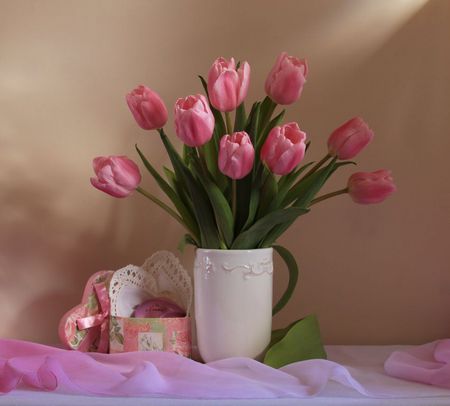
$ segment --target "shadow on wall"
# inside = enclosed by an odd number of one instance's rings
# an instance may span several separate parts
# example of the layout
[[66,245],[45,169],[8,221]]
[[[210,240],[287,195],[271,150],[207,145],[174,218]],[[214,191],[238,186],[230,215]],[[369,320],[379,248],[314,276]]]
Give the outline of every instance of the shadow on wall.
[[[303,271],[315,270],[315,275],[308,275],[295,295],[298,299],[289,305],[290,309],[298,308],[318,313],[326,343],[404,343],[415,344],[449,336],[450,276],[448,271],[449,211],[448,152],[450,145],[450,125],[448,110],[450,103],[450,49],[444,38],[450,38],[450,1],[430,1],[361,64],[347,66],[338,79],[332,75],[328,76],[330,91],[327,98],[317,102],[322,106],[314,111],[305,103],[304,115],[318,123],[323,111],[330,112],[329,118],[337,117],[346,118],[351,114],[362,114],[375,131],[376,136],[370,147],[362,154],[358,170],[375,170],[381,167],[391,168],[398,187],[398,193],[378,208],[354,206],[341,201],[323,208],[323,217],[315,223],[314,239],[301,237],[300,245],[305,252],[315,252],[319,243],[321,247],[329,247],[328,258],[311,261],[303,253],[301,258]],[[281,316],[282,325],[289,323],[288,311]],[[347,258],[339,258],[339,252],[346,252]],[[299,225],[288,232],[292,237]],[[347,96],[355,99],[341,103]],[[309,230],[309,217],[305,223]],[[383,248],[382,255],[376,248]],[[338,235],[346,235],[342,240]],[[332,273],[341,277],[331,277]]]
[[[157,249],[175,250],[183,230],[156,206],[138,194],[126,199],[116,199],[91,188],[91,193],[79,200],[78,204],[86,205],[92,195],[101,194],[100,205],[90,208],[91,227],[85,229],[86,220],[80,220],[84,229],[79,235],[80,225],[74,223],[73,216],[67,216],[57,209],[58,198],[64,194],[64,189],[50,185],[45,189],[33,179],[32,175],[24,170],[25,165],[9,164],[10,171],[19,182],[4,182],[0,222],[3,226],[0,235],[0,283],[5,294],[0,297],[0,304],[7,320],[3,336],[7,336],[9,331],[13,332],[13,336],[40,342],[54,343],[58,341],[57,328],[60,317],[80,301],[85,283],[91,274],[99,270],[110,269],[114,270],[131,263],[140,264]],[[15,299],[16,306],[20,304],[21,308],[8,307],[7,297]],[[95,212],[106,210],[106,217],[96,219]]]

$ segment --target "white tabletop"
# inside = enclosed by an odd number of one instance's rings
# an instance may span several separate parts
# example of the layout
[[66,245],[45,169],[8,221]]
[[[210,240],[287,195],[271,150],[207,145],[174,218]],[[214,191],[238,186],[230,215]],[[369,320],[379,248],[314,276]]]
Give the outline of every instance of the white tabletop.
[[353,377],[372,393],[384,393],[390,395],[394,398],[369,398],[359,394],[355,391],[334,382],[329,382],[324,391],[318,396],[313,398],[295,399],[258,399],[248,400],[233,399],[225,400],[175,399],[147,397],[145,398],[93,397],[56,394],[55,393],[18,390],[6,395],[0,396],[0,405],[16,406],[39,405],[77,406],[82,405],[91,406],[177,406],[198,405],[202,406],[261,405],[298,405],[307,406],[311,405],[332,406],[377,405],[427,406],[450,405],[450,390],[401,380],[387,376],[384,372],[383,365],[387,357],[394,351],[405,348],[401,346],[327,346],[328,358],[348,368]]

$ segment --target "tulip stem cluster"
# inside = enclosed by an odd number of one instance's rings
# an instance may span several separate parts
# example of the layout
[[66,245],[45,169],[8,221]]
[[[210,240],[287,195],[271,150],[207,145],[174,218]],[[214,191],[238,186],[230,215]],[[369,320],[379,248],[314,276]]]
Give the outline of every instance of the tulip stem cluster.
[[[254,103],[247,115],[245,106],[250,80],[250,65],[246,62],[236,63],[234,59],[218,58],[209,69],[207,80],[200,76],[205,94],[194,94],[176,100],[174,111],[175,133],[184,144],[182,155],[178,152],[163,129],[168,119],[168,111],[160,96],[150,88],[140,85],[126,96],[127,103],[138,125],[145,130],[157,130],[172,164],[172,168],[164,168],[164,176],[158,172],[136,145],[136,149],[145,167],[171,203],[171,207],[138,185],[142,179],[137,164],[125,156],[98,157],[93,160],[93,165],[96,176],[90,179],[93,186],[115,197],[124,198],[135,190],[156,204],[183,225],[187,232],[182,241],[199,247],[213,249],[251,249],[275,246],[276,242],[298,217],[309,212],[312,205],[347,192],[356,203],[366,204],[379,203],[396,190],[389,171],[357,172],[350,177],[345,188],[316,197],[327,181],[340,167],[355,163],[351,161],[373,138],[373,132],[361,118],[355,117],[334,130],[328,138],[326,155],[318,162],[303,163],[307,148],[307,135],[297,122],[283,123],[285,109],[272,118],[277,106],[289,106],[299,99],[308,73],[307,62],[283,52],[277,59],[265,82],[266,98]],[[294,279],[296,269],[292,256],[283,256]],[[284,295],[280,301],[284,305],[288,298]]]

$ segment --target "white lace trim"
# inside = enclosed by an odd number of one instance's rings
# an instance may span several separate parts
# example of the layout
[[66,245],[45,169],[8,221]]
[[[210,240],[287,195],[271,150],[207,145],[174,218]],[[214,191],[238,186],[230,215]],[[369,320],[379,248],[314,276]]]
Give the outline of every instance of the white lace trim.
[[177,257],[172,253],[168,251],[158,251],[145,261],[141,267],[130,265],[116,271],[112,277],[110,284],[109,292],[111,303],[111,316],[130,317],[134,310],[135,306],[150,298],[159,297],[165,297],[171,299],[184,309],[189,315],[192,302],[192,282],[187,272],[180,263]]

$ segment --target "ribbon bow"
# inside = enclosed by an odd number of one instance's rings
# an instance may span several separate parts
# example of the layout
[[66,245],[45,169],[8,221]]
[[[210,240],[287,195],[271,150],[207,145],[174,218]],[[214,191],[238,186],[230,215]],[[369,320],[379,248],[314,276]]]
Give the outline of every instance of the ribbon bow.
[[[103,353],[108,352],[109,338],[109,325],[110,303],[109,295],[105,283],[97,283],[93,285],[95,294],[96,294],[100,312],[97,314],[78,319],[77,324],[79,330],[84,330],[99,326],[100,326],[100,336],[97,351]],[[96,334],[93,338],[94,340],[97,336]]]

